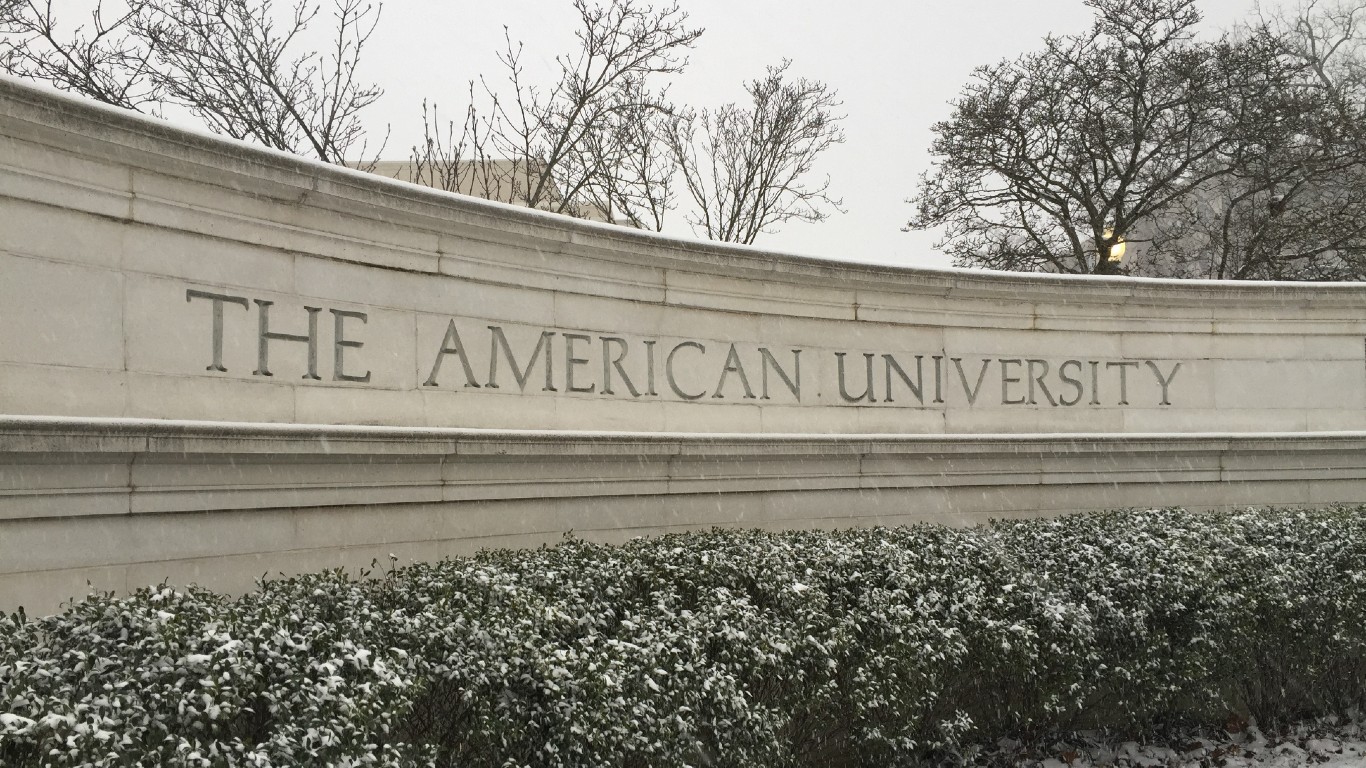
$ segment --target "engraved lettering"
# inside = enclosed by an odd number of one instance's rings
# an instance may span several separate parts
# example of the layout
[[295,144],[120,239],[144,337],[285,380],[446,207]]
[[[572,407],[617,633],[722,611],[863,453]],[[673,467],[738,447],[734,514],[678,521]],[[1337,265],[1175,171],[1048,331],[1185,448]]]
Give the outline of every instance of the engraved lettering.
[[974,405],[983,382],[990,363],[990,359],[982,359],[982,363],[979,372],[975,386],[969,389],[966,377],[963,370],[961,358],[950,358],[955,365],[962,387],[970,405]]
[[429,376],[423,386],[438,386],[437,377],[444,357],[449,354],[457,354],[461,363],[466,379],[465,387],[477,388],[481,386],[475,379],[471,363],[457,330],[455,322],[452,318],[448,323],[448,327],[441,346],[438,352]]
[[759,351],[761,358],[761,371],[762,399],[769,400],[768,374],[770,366],[793,395],[799,403],[801,399],[800,386],[801,377],[800,356],[801,349],[792,349],[793,359],[793,376],[789,377],[768,349],[761,347]]
[[665,361],[665,367],[666,379],[673,392],[679,397],[686,400],[696,400],[706,396],[706,390],[696,395],[685,393],[679,386],[674,375],[673,363],[675,355],[683,348],[695,348],[705,355],[705,346],[695,341],[686,341],[678,344],[668,354]]
[[367,313],[333,309],[329,309],[334,317],[334,381],[345,381],[365,383],[370,381],[371,373],[368,369],[364,375],[348,375],[344,373],[344,349],[349,348],[359,349],[363,346],[363,342],[344,338],[344,319],[349,318],[357,318],[364,324],[368,323]]
[[307,344],[307,372],[302,378],[308,380],[321,380],[317,372],[317,337],[318,315],[322,308],[306,306],[304,308],[308,313],[308,331],[306,335],[299,335],[269,331],[269,308],[275,302],[258,299],[253,299],[258,307],[258,366],[253,375],[272,376],[268,363],[269,342],[273,340],[292,341]]
[[[659,397],[659,371],[678,400],[773,400],[802,403],[802,348],[791,347],[791,365],[777,359],[783,347],[750,346],[750,341],[708,343],[727,346],[719,373],[703,342],[691,340],[676,342],[666,352],[659,339],[644,339],[627,334],[603,335],[521,326],[514,338],[540,333],[532,349],[521,348],[520,359],[502,326],[487,325],[490,335],[488,379],[480,382],[457,327],[458,318],[451,318],[422,387],[436,387],[447,355],[458,356],[467,388],[499,389],[500,368],[509,367],[521,393],[544,370],[542,391],[590,394],[627,398]],[[1186,362],[1150,359],[970,358],[979,364],[974,383],[962,357],[949,357],[946,346],[939,349],[890,353],[834,351],[839,402],[856,405],[882,403],[922,408],[954,398],[953,369],[964,400],[954,399],[949,408],[976,407],[992,364],[1000,366],[1001,405],[1129,407],[1129,369],[1150,371],[1159,388],[1157,404],[1172,406],[1171,386]],[[373,384],[376,338],[367,339],[368,312],[305,305],[307,332],[289,333],[270,327],[274,301],[186,288],[185,301],[203,300],[210,305],[211,335],[209,372],[225,373],[226,305],[237,305],[249,313],[254,302],[257,309],[257,365],[252,375],[271,377],[271,342],[293,342],[307,347],[305,380],[322,381],[318,371],[319,319],[324,309],[332,314],[332,381]],[[814,404],[831,403],[826,393],[829,359],[818,354]],[[564,381],[554,378],[555,336],[563,336]],[[847,357],[863,356],[864,386],[857,390]],[[1147,384],[1137,381],[1139,407],[1149,407]],[[756,362],[760,368],[759,388],[748,376]],[[691,348],[699,357],[681,361],[678,356]],[[1118,370],[1117,379],[1102,379],[1101,371]],[[1117,391],[1102,395],[1102,385],[1115,384]],[[718,376],[711,390],[705,385],[714,371]],[[881,357],[882,376],[875,375],[876,359]],[[792,399],[773,393],[781,387],[785,387]],[[276,312],[275,322],[289,326],[297,321],[281,320]],[[742,348],[758,352],[746,361]],[[601,362],[592,358],[601,344]],[[737,378],[736,391],[726,391]],[[886,388],[879,399],[878,382]],[[996,407],[990,397],[983,407]],[[1010,354],[1008,346],[996,354]]]
[[856,396],[850,396],[847,389],[845,378],[845,359],[846,353],[839,352],[835,353],[837,360],[838,388],[841,396],[845,402],[857,402],[865,400],[871,403],[877,402],[874,396],[873,362],[875,355],[871,353],[864,353],[866,376],[865,380],[866,384],[864,392]]
[[1107,362],[1106,365],[1107,370],[1114,367],[1119,368],[1120,380],[1120,398],[1117,405],[1129,405],[1127,398],[1127,372],[1129,365],[1137,369],[1140,363],[1134,361],[1123,361],[1121,362]]
[[922,385],[923,381],[923,355],[915,355],[915,362],[916,376],[914,382],[891,354],[883,354],[885,378],[885,385],[884,402],[893,402],[893,371],[897,374],[909,389],[917,401],[923,405]]
[[[611,395],[616,394],[612,388],[612,373],[613,367],[621,377],[632,397],[640,397],[640,393],[634,386],[621,364],[629,352],[626,340],[619,337],[598,337],[602,343],[603,367],[603,381],[602,394]],[[609,348],[615,345],[618,351],[613,357]]]
[[941,404],[945,402],[942,397],[943,368],[942,364],[943,356],[936,355],[932,357],[934,362],[935,376],[935,396],[933,402],[937,404]]
[[723,391],[727,377],[732,373],[737,373],[745,393],[742,399],[756,399],[748,380],[738,353],[734,344],[730,344],[728,354],[713,395],[714,399],[724,398]]
[[187,289],[186,294],[187,303],[196,298],[212,300],[212,340],[211,344],[212,362],[205,370],[227,372],[222,362],[223,350],[223,309],[224,303],[230,303],[237,304],[249,311],[250,305],[247,298]]
[[521,392],[525,392],[525,385],[537,361],[544,351],[545,361],[545,383],[542,391],[558,391],[553,385],[553,373],[551,345],[555,332],[543,331],[540,336],[525,369],[519,370],[515,357],[501,327],[497,326],[487,326],[491,332],[491,343],[489,376],[486,388],[499,388],[497,381],[498,358],[500,348],[511,369]]
[[1164,377],[1156,363],[1150,360],[1145,362],[1156,378],[1162,390],[1160,405],[1170,405],[1169,396],[1169,385],[1180,368],[1181,362],[1175,362],[1172,367],[1171,371]]
[[1009,385],[1020,383],[1024,380],[1017,376],[1011,377],[1008,366],[1013,365],[1023,365],[1023,359],[997,359],[1001,369],[1002,385],[1002,405],[1024,404],[1027,401],[1023,395],[1018,399],[1012,399],[1009,395]]
[[1042,391],[1050,405],[1054,406],[1058,405],[1049,391],[1044,381],[1044,377],[1048,375],[1049,365],[1047,361],[1040,359],[1030,359],[1026,361],[1028,373],[1028,404],[1037,404],[1035,398],[1035,384]]
[[1068,365],[1074,366],[1079,374],[1082,368],[1082,363],[1077,360],[1066,360],[1058,367],[1058,374],[1059,378],[1074,389],[1075,397],[1069,400],[1059,393],[1058,400],[1060,405],[1067,406],[1074,406],[1084,397],[1084,386],[1081,380],[1067,375]]
[[591,393],[596,391],[596,383],[585,386],[576,386],[574,382],[577,367],[588,364],[589,359],[576,357],[574,348],[575,342],[591,342],[591,338],[587,335],[575,334],[562,334],[565,341],[566,388],[569,392],[582,393]]
[[643,343],[646,348],[647,368],[647,389],[646,394],[650,396],[658,396],[656,389],[655,362],[655,352],[656,340],[648,340]]

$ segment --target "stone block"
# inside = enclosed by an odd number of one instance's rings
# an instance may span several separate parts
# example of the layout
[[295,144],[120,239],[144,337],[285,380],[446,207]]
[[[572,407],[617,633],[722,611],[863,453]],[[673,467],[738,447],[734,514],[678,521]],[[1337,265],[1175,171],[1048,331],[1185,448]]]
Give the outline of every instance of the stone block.
[[356,217],[305,202],[311,197],[307,190],[288,190],[297,197],[282,199],[231,192],[215,184],[145,172],[134,174],[133,218],[143,223],[279,249],[412,271],[435,272],[438,259],[436,251],[437,236],[370,217]]
[[745,281],[701,271],[670,270],[667,276],[667,304],[674,306],[746,313],[778,314],[839,320],[855,320],[855,295],[852,290],[830,285],[820,287],[794,282],[767,279],[757,275]]
[[101,455],[93,461],[63,453],[0,454],[0,521],[24,518],[63,517],[128,514],[129,506],[131,456],[114,453]]
[[[945,328],[943,332],[945,354],[965,358],[993,357],[1050,359],[1058,362],[1069,359],[1121,359],[1120,336],[1107,334],[1027,330],[988,330],[969,328]],[[1162,354],[1161,358],[1171,358],[1172,354]]]
[[422,393],[415,390],[397,391],[319,384],[315,385],[296,385],[293,390],[295,400],[294,417],[299,423],[318,424],[346,424],[412,426],[425,426]]
[[[681,314],[658,303],[591,296],[577,293],[557,292],[553,295],[553,326],[601,335],[619,335],[624,332],[653,339],[669,333],[677,333]],[[681,326],[705,336],[704,330],[689,323]],[[705,313],[698,313],[697,320],[714,319]]]
[[128,226],[124,223],[66,208],[35,203],[25,200],[0,197],[0,247],[0,251],[52,261],[78,263],[96,267],[119,268],[124,252],[123,238]]
[[295,420],[295,402],[292,387],[283,384],[249,379],[216,379],[194,376],[129,373],[127,415],[134,418],[145,418],[253,422],[289,422]]
[[1005,433],[1099,433],[1116,431],[1124,422],[1125,415],[1128,411],[1113,407],[1076,410],[1059,407],[1037,406],[1018,406],[1007,408],[998,406],[994,408],[949,411],[945,416],[944,431],[949,434]]
[[115,271],[75,264],[0,254],[0,328],[0,361],[110,370],[123,368],[124,350],[122,324],[123,277]]
[[[180,302],[184,303],[184,290],[189,289],[234,294],[248,291],[293,294],[296,290],[294,279],[294,257],[292,253],[241,242],[228,237],[207,235],[143,225],[129,225],[125,231],[123,267],[126,271],[175,280],[179,284]],[[143,311],[156,311],[156,307],[148,307]]]
[[1304,345],[1304,358],[1311,360],[1361,360],[1366,359],[1366,339],[1358,335],[1325,335],[1321,336],[1307,336],[1301,337]]
[[0,526],[7,520],[46,518],[72,518],[127,514],[130,509],[131,490],[125,487],[112,486],[107,488],[68,488],[39,489],[24,491],[0,491]]
[[431,323],[440,325],[443,331],[448,319],[455,318],[469,323],[506,322],[534,325],[554,326],[553,296],[548,293],[451,277],[389,270],[380,270],[364,265],[300,255],[297,260],[296,281],[301,292],[335,301],[382,307],[432,316]]
[[1312,409],[1305,412],[1305,428],[1309,431],[1366,431],[1366,410],[1360,409],[1337,410],[1333,409]]
[[387,505],[440,499],[440,457],[383,458],[372,455],[359,460],[344,456],[305,457],[270,454],[186,457],[154,454],[135,463],[131,477],[136,490],[131,506],[134,513],[333,506],[353,504]]
[[62,366],[0,363],[0,414],[81,417],[118,417],[127,415],[127,388],[125,374],[121,371]]
[[1366,372],[1361,361],[1319,361],[1259,360],[1233,361],[1221,361],[1214,372],[1214,407],[1219,410],[1262,409],[1366,409]]
[[671,402],[663,402],[664,432],[699,433],[706,432],[721,433],[757,432],[762,422],[762,408],[753,401],[721,405]]
[[649,432],[665,431],[665,420],[666,404],[658,398],[643,397],[633,399],[626,396],[616,397],[595,393],[554,400],[555,423],[562,429],[593,431],[604,430],[630,432],[644,431]]
[[1298,432],[1306,431],[1307,411],[1300,409],[1277,409],[1255,410],[1224,408],[1217,410],[1158,409],[1138,408],[1122,412],[1124,431],[1148,433],[1209,433]]
[[666,296],[663,271],[649,266],[602,260],[587,260],[561,252],[558,245],[533,241],[521,243],[495,243],[459,237],[442,237],[439,270],[443,274],[484,283],[514,285],[542,291],[557,291],[648,302],[663,302]]
[[[1133,328],[1119,334],[1119,357],[1127,359],[1149,359],[1195,361],[1225,357],[1220,353],[1233,351],[1233,346],[1224,347],[1224,342],[1235,338],[1204,333],[1153,333],[1141,328]],[[1239,342],[1233,341],[1238,347],[1243,348]]]
[[[938,434],[946,431],[945,411],[939,408],[914,406],[896,407],[864,407],[848,406],[858,411],[854,419],[854,432],[864,434]],[[831,410],[844,411],[846,406]],[[798,429],[794,431],[810,431]],[[849,418],[841,413],[844,418]]]
[[16,198],[114,219],[130,219],[132,199],[129,170],[119,161],[68,151],[6,135],[0,136],[0,198]]
[[[427,425],[433,427],[487,429],[551,429],[556,424],[557,400],[548,396],[520,396],[513,391],[507,392],[445,387],[445,378],[439,381],[441,388],[425,387],[419,392]],[[443,366],[443,374],[449,368],[458,369],[458,365]]]
[[76,602],[95,592],[112,591],[124,593],[128,590],[127,570],[125,566],[45,570],[17,574],[0,572],[0,611],[9,614],[22,607],[29,617],[39,617],[58,613],[71,603]]

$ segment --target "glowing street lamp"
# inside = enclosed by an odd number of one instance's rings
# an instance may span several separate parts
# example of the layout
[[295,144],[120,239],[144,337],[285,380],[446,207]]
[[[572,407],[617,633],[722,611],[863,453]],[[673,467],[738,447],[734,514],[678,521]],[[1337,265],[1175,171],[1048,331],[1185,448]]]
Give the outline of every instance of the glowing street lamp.
[[[1118,265],[1122,260],[1126,252],[1126,243],[1122,237],[1109,247],[1109,251],[1106,257],[1106,261],[1111,264]],[[1103,236],[1108,240],[1113,234],[1113,229],[1106,229]]]

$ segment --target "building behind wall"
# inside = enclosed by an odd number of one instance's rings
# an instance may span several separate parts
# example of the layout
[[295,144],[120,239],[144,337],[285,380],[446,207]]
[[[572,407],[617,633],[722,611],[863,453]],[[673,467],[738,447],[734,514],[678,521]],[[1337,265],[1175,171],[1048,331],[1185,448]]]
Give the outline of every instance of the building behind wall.
[[[418,163],[412,160],[394,161],[376,161],[370,172],[398,180],[489,200],[523,206],[527,205],[528,179],[538,172],[534,166],[528,169],[526,160],[461,161],[442,167],[434,164]],[[595,221],[630,225],[624,221],[612,219],[607,212],[596,206],[586,204],[574,212],[575,217]],[[541,209],[557,209],[563,198],[561,191],[553,185],[547,202],[540,205]]]

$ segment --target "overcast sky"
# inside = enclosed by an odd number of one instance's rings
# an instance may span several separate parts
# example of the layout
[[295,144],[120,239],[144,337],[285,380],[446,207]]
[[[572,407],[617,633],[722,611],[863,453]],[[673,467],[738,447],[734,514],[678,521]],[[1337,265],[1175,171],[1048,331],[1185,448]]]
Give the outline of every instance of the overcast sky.
[[[818,224],[789,224],[776,234],[760,236],[757,247],[842,259],[906,265],[948,266],[948,259],[934,249],[933,234],[900,232],[912,209],[906,202],[929,163],[930,126],[949,115],[948,101],[957,94],[974,67],[1037,48],[1044,34],[1084,32],[1092,13],[1078,0],[771,0],[679,0],[693,25],[705,28],[685,73],[673,82],[673,99],[701,107],[743,99],[743,82],[763,74],[765,66],[790,57],[794,75],[823,80],[838,90],[844,103],[846,143],[828,151],[820,170],[832,177],[831,193],[843,198],[846,211]],[[438,102],[446,115],[462,115],[468,81],[478,75],[502,76],[495,54],[501,48],[504,24],[526,46],[523,61],[531,78],[549,85],[555,54],[572,50],[577,19],[570,0],[390,0],[363,60],[364,75],[383,84],[387,93],[368,113],[367,125],[381,135],[387,122],[393,131],[384,157],[402,160],[421,135],[420,106],[424,97]],[[1203,0],[1204,30],[1211,32],[1247,17],[1251,0]],[[680,220],[668,233],[690,237],[687,225]]]

